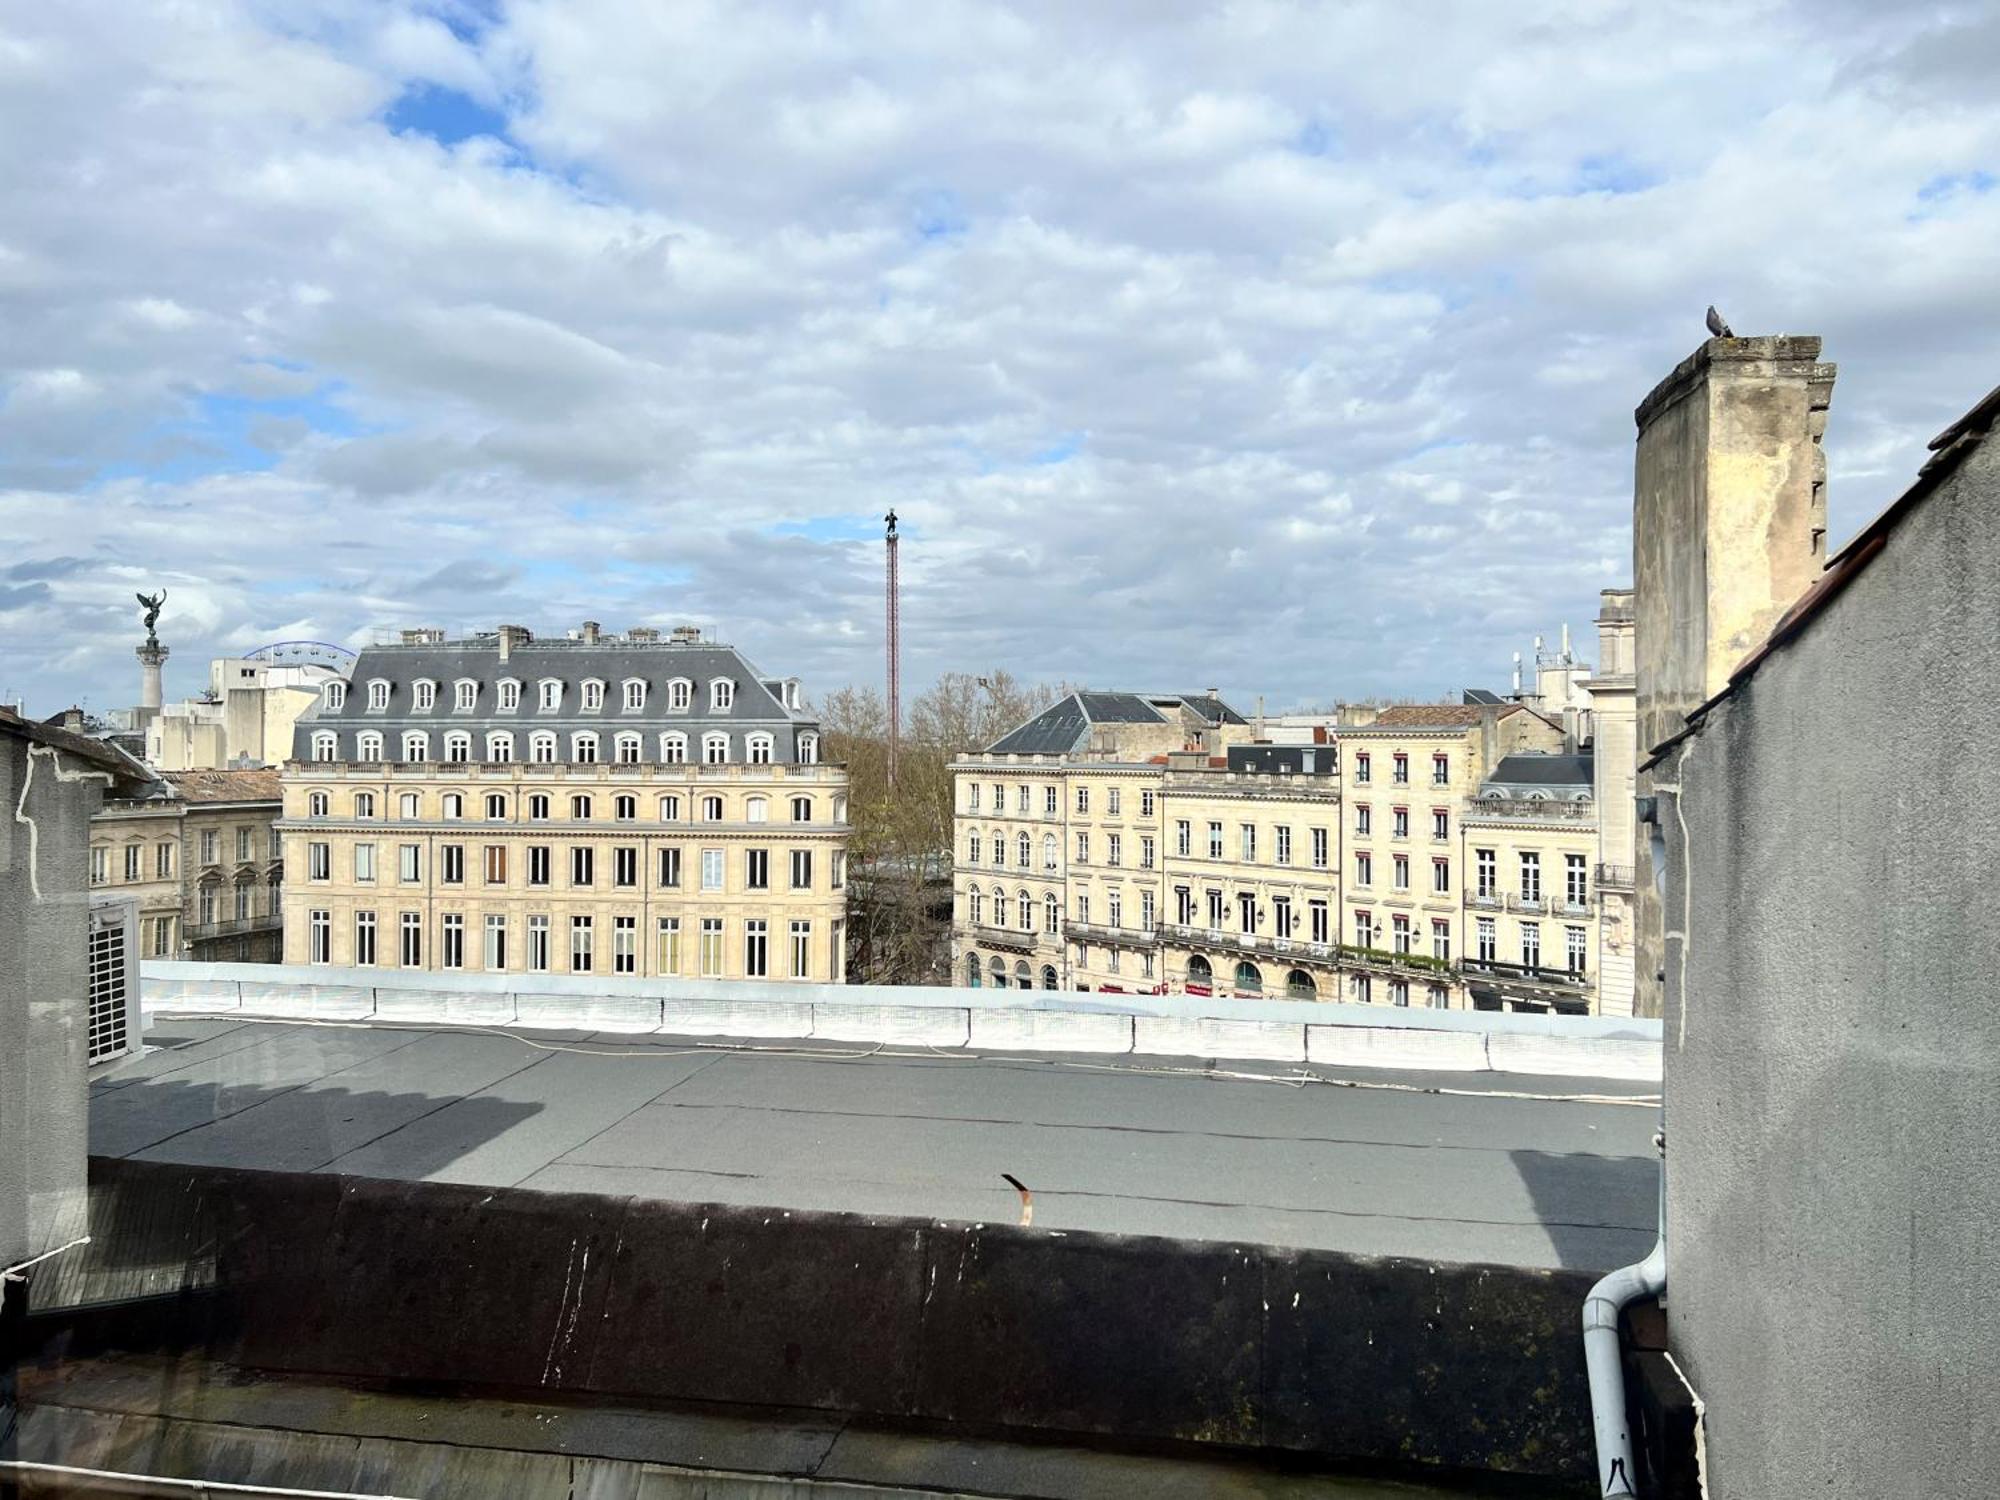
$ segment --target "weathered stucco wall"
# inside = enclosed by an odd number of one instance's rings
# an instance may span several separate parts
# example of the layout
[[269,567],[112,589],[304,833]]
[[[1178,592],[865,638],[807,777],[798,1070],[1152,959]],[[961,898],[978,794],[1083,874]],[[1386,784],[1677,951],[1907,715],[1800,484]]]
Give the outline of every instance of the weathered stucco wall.
[[1662,795],[1671,873],[1664,910],[1687,941],[1668,944],[1666,1029],[1670,1321],[1674,1350],[1705,1403],[1713,1496],[1960,1495],[1991,1492],[2000,1454],[1993,1393],[2000,1370],[2000,922],[2000,833],[1985,808],[2000,737],[2000,444],[1990,442],[1896,526],[1885,549],[1797,640],[1777,651],[1656,774],[1681,788],[1678,810]]
[[66,782],[55,773],[79,774],[76,757],[41,749],[35,752],[30,783],[29,743],[13,733],[0,733],[0,1264],[10,1264],[47,1249],[58,1228],[77,1221],[86,1163],[86,1001],[89,819],[101,802],[105,779],[96,772]]

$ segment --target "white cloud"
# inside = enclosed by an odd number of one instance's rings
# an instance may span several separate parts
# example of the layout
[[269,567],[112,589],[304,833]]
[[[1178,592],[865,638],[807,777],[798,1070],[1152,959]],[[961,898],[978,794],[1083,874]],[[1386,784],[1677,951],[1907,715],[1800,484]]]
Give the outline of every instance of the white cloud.
[[0,526],[24,572],[6,594],[0,685],[49,702],[130,698],[133,587],[165,581],[177,691],[197,685],[208,650],[297,635],[352,641],[403,623],[711,621],[767,663],[825,686],[879,676],[880,512],[905,516],[906,650],[913,675],[965,666],[1154,688],[1216,683],[1278,703],[1501,680],[1512,638],[1584,623],[1627,549],[1632,406],[1697,341],[1711,300],[1742,330],[1821,331],[1843,369],[1829,438],[1836,534],[1855,526],[1913,474],[1925,439],[1990,386],[2000,315],[2000,101],[1977,87],[2000,36],[1990,19],[1788,4],[1310,5],[1258,0],[1200,11],[1139,4],[513,2],[490,18],[456,0],[201,0],[162,14],[101,1],[20,13],[0,23]]

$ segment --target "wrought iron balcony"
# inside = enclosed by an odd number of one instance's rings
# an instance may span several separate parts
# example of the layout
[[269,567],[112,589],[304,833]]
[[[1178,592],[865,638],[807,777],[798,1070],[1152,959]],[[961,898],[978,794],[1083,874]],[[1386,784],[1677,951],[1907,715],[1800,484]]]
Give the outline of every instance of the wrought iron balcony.
[[242,935],[278,929],[282,924],[282,916],[275,912],[241,918],[220,920],[204,923],[190,923],[186,929],[186,937],[190,942],[220,937]]
[[1549,967],[1511,963],[1495,960],[1467,959],[1463,967],[1467,978],[1484,979],[1504,986],[1511,984],[1575,992],[1588,991],[1593,982],[1589,974],[1581,969],[1573,970],[1563,966]]
[[1093,942],[1103,945],[1140,946],[1155,947],[1160,940],[1158,930],[1150,927],[1126,927],[1074,921],[1064,921],[1064,935],[1073,940]]
[[1634,866],[1599,863],[1596,867],[1596,884],[1601,888],[1616,889],[1628,891],[1633,890],[1635,874]]

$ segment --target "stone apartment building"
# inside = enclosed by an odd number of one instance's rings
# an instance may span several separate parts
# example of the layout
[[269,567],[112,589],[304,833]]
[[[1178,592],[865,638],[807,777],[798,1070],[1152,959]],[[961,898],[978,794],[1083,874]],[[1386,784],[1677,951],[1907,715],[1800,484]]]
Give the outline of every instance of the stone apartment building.
[[1592,753],[1522,752],[1502,758],[1459,817],[1466,855],[1462,968],[1474,1006],[1588,1012],[1600,964],[1598,902],[1593,880],[1599,852],[1599,811]]
[[92,889],[136,902],[139,952],[145,957],[273,963],[280,959],[282,866],[275,824],[282,804],[276,770],[150,772],[132,764],[135,777],[106,799],[91,821],[88,879]]
[[539,639],[517,625],[460,641],[426,629],[359,653],[351,683],[332,682],[296,726],[294,756],[283,776],[287,962],[493,972],[844,981],[847,814],[846,770],[820,762],[820,727],[805,707],[797,680],[764,675],[732,647],[703,640],[691,629],[606,635],[590,621],[567,638]]

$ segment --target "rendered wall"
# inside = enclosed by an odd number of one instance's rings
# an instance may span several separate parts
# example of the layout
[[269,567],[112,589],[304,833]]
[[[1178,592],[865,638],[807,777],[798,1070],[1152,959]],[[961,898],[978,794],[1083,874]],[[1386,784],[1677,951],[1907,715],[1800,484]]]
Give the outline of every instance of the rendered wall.
[[2000,1379],[2000,1248],[2000,827],[1986,810],[2000,737],[2000,446],[1990,441],[1891,531],[1886,548],[1798,638],[1772,655],[1656,775],[1684,789],[1662,809],[1670,841],[1667,922],[1689,938],[1667,945],[1666,1049],[1670,1326],[1674,1351],[1705,1405],[1712,1496],[1990,1494],[2000,1453],[1993,1392]]
[[0,928],[0,1264],[12,1264],[53,1247],[57,1235],[76,1219],[84,1181],[86,1141],[88,850],[90,820],[105,790],[103,773],[83,772],[74,756],[37,747],[30,770],[30,744],[15,734],[0,736]]

